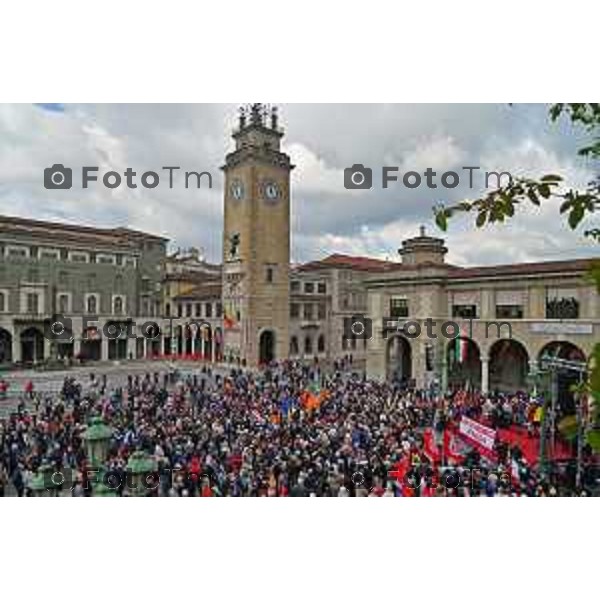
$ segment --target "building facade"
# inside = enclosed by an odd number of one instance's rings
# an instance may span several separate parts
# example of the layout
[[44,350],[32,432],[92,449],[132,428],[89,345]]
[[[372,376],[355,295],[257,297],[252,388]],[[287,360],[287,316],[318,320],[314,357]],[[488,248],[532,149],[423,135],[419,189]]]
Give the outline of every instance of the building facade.
[[370,276],[388,268],[391,263],[373,258],[347,256],[339,254],[335,254],[323,259],[296,266],[292,269],[290,277],[290,341],[289,354],[291,358],[330,360],[348,357],[357,368],[365,369],[368,339],[354,334],[351,329],[345,331],[355,315],[365,315],[367,311],[367,289],[364,284]]
[[436,384],[443,389],[454,386],[478,388],[485,392],[492,390],[513,391],[530,387],[539,372],[541,357],[548,356],[579,361],[586,361],[600,336],[600,299],[593,283],[585,277],[592,265],[593,260],[573,260],[474,267],[463,267],[447,264],[444,259],[447,250],[442,239],[426,236],[423,227],[420,236],[404,241],[399,252],[403,260],[369,277],[365,284],[368,297],[368,315],[373,321],[373,335],[367,347],[367,373],[371,378],[413,380],[419,388]]
[[[161,265],[166,252],[166,238],[124,228],[102,229],[0,216],[0,363],[37,363],[48,359],[53,351],[58,358],[79,356],[93,360],[135,357],[144,352],[143,340],[138,344],[125,336],[111,340],[98,334],[104,329],[135,319],[139,321],[157,316],[161,310]],[[57,313],[64,316],[65,331],[58,332],[55,346],[44,335],[48,320]]]
[[160,354],[173,357],[177,356],[194,360],[202,360],[218,362],[223,360],[223,341],[222,272],[221,265],[212,264],[205,261],[197,249],[192,248],[186,251],[179,250],[165,260],[165,275],[163,281],[163,300],[165,320],[173,323],[172,334],[164,339]]

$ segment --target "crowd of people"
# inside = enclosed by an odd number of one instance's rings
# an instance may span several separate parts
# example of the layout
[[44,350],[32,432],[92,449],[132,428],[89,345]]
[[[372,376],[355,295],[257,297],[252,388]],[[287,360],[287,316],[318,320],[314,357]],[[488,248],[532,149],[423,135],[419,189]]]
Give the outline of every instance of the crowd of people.
[[67,377],[59,394],[35,394],[30,390],[33,402],[22,400],[13,412],[0,422],[0,493],[5,494],[10,484],[19,496],[31,494],[31,480],[43,467],[61,475],[62,493],[77,496],[95,495],[97,481],[91,475],[84,434],[91,418],[98,415],[112,430],[105,462],[105,480],[116,495],[132,495],[127,463],[134,451],[144,451],[154,466],[143,491],[144,495],[181,496],[540,496],[590,494],[595,474],[590,464],[577,488],[572,467],[559,475],[526,462],[518,447],[497,447],[494,461],[481,455],[475,447],[467,447],[461,460],[452,464],[428,455],[425,440],[427,430],[439,438],[447,428],[455,425],[463,414],[500,428],[514,423],[530,429],[530,435],[540,435],[535,426],[540,408],[525,395],[486,397],[459,391],[443,396],[398,385],[367,380],[348,365],[325,372],[318,363],[277,362],[256,372],[238,369],[214,373],[208,366],[184,376],[174,372],[129,376],[126,386],[111,386],[106,376],[82,381]]

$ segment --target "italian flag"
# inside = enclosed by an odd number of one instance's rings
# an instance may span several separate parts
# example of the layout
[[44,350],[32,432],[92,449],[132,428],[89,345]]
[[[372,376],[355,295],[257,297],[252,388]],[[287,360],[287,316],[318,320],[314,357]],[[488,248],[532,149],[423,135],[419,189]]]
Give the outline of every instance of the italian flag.
[[462,363],[466,361],[467,357],[467,351],[468,343],[467,339],[460,337],[455,338],[454,353],[454,358],[456,362]]

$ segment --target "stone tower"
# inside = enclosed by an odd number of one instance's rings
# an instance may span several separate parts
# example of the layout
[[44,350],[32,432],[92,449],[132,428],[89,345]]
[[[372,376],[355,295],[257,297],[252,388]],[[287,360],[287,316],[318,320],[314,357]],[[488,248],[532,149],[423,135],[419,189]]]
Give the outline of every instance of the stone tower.
[[238,128],[232,134],[236,149],[227,155],[225,160],[223,268],[224,352],[226,358],[240,359],[250,366],[287,357],[289,348],[289,274],[290,252],[290,173],[293,168],[289,156],[281,151],[280,147],[283,131],[279,127],[276,107],[268,108],[259,103],[240,108]]

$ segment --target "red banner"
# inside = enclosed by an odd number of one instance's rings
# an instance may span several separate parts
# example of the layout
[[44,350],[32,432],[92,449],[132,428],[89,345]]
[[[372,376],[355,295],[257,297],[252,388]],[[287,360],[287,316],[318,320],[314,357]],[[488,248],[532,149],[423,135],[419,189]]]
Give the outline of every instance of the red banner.
[[[461,464],[464,460],[465,448],[463,443],[453,430],[446,428],[443,435],[443,456],[445,464]],[[433,430],[430,428],[425,430],[424,435],[424,454],[434,463],[438,463],[442,462],[441,447],[436,443],[436,439]]]

